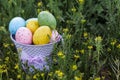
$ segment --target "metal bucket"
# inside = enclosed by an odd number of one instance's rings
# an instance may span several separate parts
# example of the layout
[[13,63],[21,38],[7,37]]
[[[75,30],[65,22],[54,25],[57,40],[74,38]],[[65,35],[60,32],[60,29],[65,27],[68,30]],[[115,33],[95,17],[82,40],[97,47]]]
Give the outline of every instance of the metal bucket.
[[[55,44],[61,40],[61,36],[60,36],[58,41],[55,42],[42,45],[28,45],[20,43],[15,41],[15,36],[14,35],[10,35],[11,39],[14,43],[19,54],[19,58],[24,65],[27,61],[28,66],[33,66],[35,69],[42,70],[46,69],[49,70],[49,65],[48,67],[47,63],[48,65],[47,60],[50,59],[50,56],[53,49],[54,45]],[[30,67],[30,71],[33,71],[32,67],[31,69]],[[23,66],[24,69],[27,69],[25,68],[27,67]],[[22,52],[19,51],[20,49],[21,51]]]

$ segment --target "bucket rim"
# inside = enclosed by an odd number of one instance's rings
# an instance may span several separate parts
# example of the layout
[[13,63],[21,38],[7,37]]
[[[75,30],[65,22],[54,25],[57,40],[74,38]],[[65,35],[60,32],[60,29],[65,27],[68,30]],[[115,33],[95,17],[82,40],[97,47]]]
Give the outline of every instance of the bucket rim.
[[15,40],[13,37],[15,35],[10,34],[10,37],[13,42],[19,44],[23,46],[36,47],[34,46],[39,47],[40,47],[52,45],[60,41],[61,39],[58,41],[46,44],[36,45],[26,44],[20,43],[16,41]]

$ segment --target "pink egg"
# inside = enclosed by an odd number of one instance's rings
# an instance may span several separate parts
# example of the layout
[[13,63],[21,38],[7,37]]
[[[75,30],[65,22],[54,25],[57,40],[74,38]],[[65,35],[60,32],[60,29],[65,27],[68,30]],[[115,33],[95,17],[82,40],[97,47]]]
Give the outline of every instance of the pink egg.
[[20,27],[17,31],[15,35],[15,37],[16,41],[24,44],[32,44],[32,33],[28,28],[24,27]]
[[57,30],[53,30],[52,33],[51,39],[50,42],[55,42],[59,41],[61,37],[59,33],[58,34]]

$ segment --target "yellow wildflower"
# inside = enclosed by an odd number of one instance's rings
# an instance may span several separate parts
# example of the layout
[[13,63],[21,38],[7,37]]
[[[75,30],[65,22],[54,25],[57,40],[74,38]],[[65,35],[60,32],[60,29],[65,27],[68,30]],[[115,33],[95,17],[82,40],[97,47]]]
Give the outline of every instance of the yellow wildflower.
[[21,77],[20,73],[19,75],[18,73],[17,78],[20,79]]
[[77,65],[73,65],[72,68],[73,71],[77,70]]
[[33,79],[37,79],[37,76],[36,73],[33,77]]
[[9,57],[6,57],[5,60],[8,61],[9,61]]
[[44,77],[44,73],[41,73],[41,76]]
[[38,13],[42,10],[39,9],[37,9],[37,13]]
[[76,8],[74,6],[71,10],[72,12],[76,12]]
[[84,4],[84,0],[79,0],[80,5],[81,4]]
[[49,76],[52,76],[53,74],[53,72],[48,73]]
[[57,61],[54,57],[53,60],[54,62],[58,62]]
[[84,54],[85,50],[84,52],[84,49],[81,49],[80,52],[82,54]]
[[118,43],[117,48],[120,48],[120,44],[119,45]]
[[88,33],[86,32],[84,32],[83,35],[85,38],[88,37]]
[[65,55],[61,52],[63,51],[59,51],[57,55],[62,58],[65,58]]
[[14,68],[17,69],[19,68],[18,64],[16,64]]
[[6,48],[10,45],[6,43],[5,43],[2,45]]
[[64,28],[63,31],[64,32],[68,32],[69,31],[68,28]]
[[93,80],[101,80],[100,77],[98,77]]
[[57,55],[59,56],[63,56],[63,55],[62,51],[59,51]]
[[7,72],[7,69],[5,69],[1,71],[4,73]]
[[55,70],[55,75],[56,73],[58,77],[61,78],[63,77],[64,73],[62,71],[58,70],[56,72]]
[[79,53],[79,50],[75,50],[76,53]]
[[89,50],[93,49],[93,46],[88,46],[88,48]]
[[42,6],[42,2],[38,2],[37,6],[39,7]]
[[77,80],[82,80],[82,77],[79,77],[75,76],[74,79]]
[[37,6],[39,7],[42,6],[42,2],[38,2]]
[[74,55],[75,60],[76,59],[80,58],[80,56],[78,55]]
[[83,24],[87,21],[84,19],[82,19],[81,22]]
[[62,78],[64,74],[62,73],[64,72],[60,72],[58,75],[58,77]]
[[113,41],[112,40],[110,44],[113,46],[115,45],[117,41],[116,40],[115,38]]
[[3,65],[0,65],[0,73],[8,72],[7,71],[7,67],[4,63]]
[[70,34],[69,34],[65,37],[68,39],[70,39],[72,35]]
[[0,73],[2,73],[3,69],[2,70],[2,65],[0,65]]
[[[99,77],[97,77],[93,80],[101,80],[101,78]],[[105,77],[102,77],[103,80],[104,80]]]
[[0,31],[5,31],[5,27],[1,26],[0,27]]
[[96,43],[97,42],[101,42],[102,40],[102,38],[103,37],[99,36],[95,38]]

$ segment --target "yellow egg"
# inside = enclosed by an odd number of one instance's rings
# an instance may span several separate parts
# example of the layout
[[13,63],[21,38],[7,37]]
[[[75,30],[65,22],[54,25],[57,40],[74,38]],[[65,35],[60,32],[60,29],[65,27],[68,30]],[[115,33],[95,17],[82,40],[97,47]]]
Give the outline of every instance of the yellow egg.
[[33,43],[36,45],[40,45],[38,44],[42,45],[40,44],[45,44],[49,43],[52,35],[52,33],[51,29],[47,26],[41,26],[34,32],[33,37]]
[[37,20],[33,20],[29,21],[26,25],[27,28],[31,30],[32,33],[34,33],[39,26],[39,24]]

